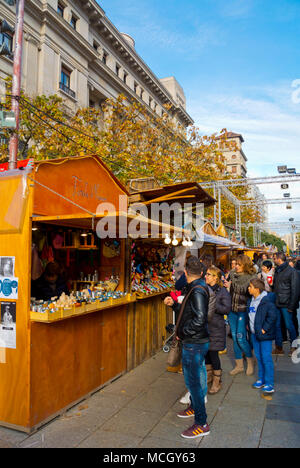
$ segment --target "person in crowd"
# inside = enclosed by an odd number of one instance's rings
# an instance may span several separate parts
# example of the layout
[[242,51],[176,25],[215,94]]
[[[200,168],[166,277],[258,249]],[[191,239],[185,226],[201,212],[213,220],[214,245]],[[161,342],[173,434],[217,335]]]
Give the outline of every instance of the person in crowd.
[[253,266],[257,274],[258,272],[259,274],[260,269],[258,264],[259,260],[259,255],[255,252],[253,256]]
[[[175,289],[178,291],[183,291],[187,284],[187,282],[186,277],[184,271],[175,283]],[[189,251],[187,251],[186,256],[186,261],[191,256],[191,252]]]
[[194,424],[186,430],[182,432],[181,436],[188,439],[196,438],[208,435],[210,430],[207,419],[204,390],[201,384],[201,371],[209,346],[208,317],[208,305],[209,297],[206,288],[202,286],[203,266],[197,257],[191,256],[186,263],[185,272],[188,284],[187,290],[187,294],[191,291],[190,295],[187,300],[179,326],[177,339],[181,340],[182,346],[182,363],[185,382],[191,396],[191,405],[185,410],[176,415],[181,418],[189,418],[194,417]]
[[297,260],[293,258],[289,257],[291,258],[288,258],[288,262],[289,266],[292,266],[290,267],[294,268]]
[[229,293],[223,284],[221,270],[215,267],[210,267],[207,272],[205,277],[207,285],[214,291],[216,297],[215,310],[213,316],[209,318],[208,331],[209,329],[209,341],[210,343],[209,350],[206,356],[207,380],[208,385],[212,380],[212,385],[208,393],[211,394],[215,394],[219,392],[221,388],[221,379],[222,373],[221,364],[219,356],[219,351],[223,351],[226,347],[226,329],[224,315],[228,315],[231,310],[231,298]]
[[[180,306],[188,290],[188,284],[186,276],[185,271],[183,272],[184,278],[181,277],[175,284],[175,289],[181,293],[181,297],[180,295],[175,303],[174,298],[175,297],[167,296],[164,300],[165,305],[172,307],[175,314],[175,324],[179,316]],[[204,390],[205,400],[205,404],[207,401],[207,374],[206,370],[205,361],[203,361],[202,366],[200,372],[201,385]],[[188,391],[180,398],[180,403],[186,405],[190,405],[190,392]],[[167,371],[169,372],[182,374],[182,364],[180,364],[176,367],[172,367],[168,366]],[[202,287],[207,288],[205,280],[203,274],[205,270],[204,266],[201,262],[203,268],[203,272],[199,281]],[[189,251],[186,260],[186,264],[191,255]]]
[[[299,336],[299,324],[300,308],[298,308],[298,310],[293,312],[293,321],[296,331],[297,336]],[[300,282],[300,260],[298,259],[297,258],[294,266],[295,270],[298,274],[299,280]]]
[[225,281],[225,287],[229,287],[232,301],[232,309],[228,317],[232,335],[233,341],[236,364],[235,368],[229,373],[233,375],[244,372],[243,357],[243,353],[245,354],[247,361],[247,366],[246,375],[253,375],[254,371],[254,363],[251,346],[248,340],[246,327],[247,323],[247,304],[250,297],[248,289],[250,282],[250,280],[256,277],[256,272],[249,257],[245,255],[239,255],[237,258],[236,272],[233,274],[230,282]]
[[276,307],[270,300],[266,291],[264,281],[258,278],[250,279],[249,292],[252,298],[248,309],[249,321],[249,325],[254,352],[258,363],[258,379],[253,385],[253,389],[263,389],[264,393],[274,393],[274,365],[272,357],[272,342],[275,338],[276,329],[277,313]]
[[231,281],[231,275],[232,275],[236,272],[236,268],[237,260],[236,258],[232,258],[231,261],[231,268],[226,277],[226,279],[228,282]]
[[202,265],[203,264],[205,269],[204,272],[204,277],[205,277],[206,272],[208,268],[209,268],[213,265],[214,261],[214,257],[212,255],[206,254],[201,258]]
[[272,290],[274,275],[274,270],[272,262],[269,260],[264,260],[261,266],[261,273],[258,274],[258,278],[262,280],[264,282],[265,286],[265,291],[269,292],[273,291]]
[[276,306],[276,297],[273,291],[274,276],[275,270],[273,264],[271,260],[265,260],[262,264],[262,273],[258,274],[258,278],[264,282],[266,292],[269,293],[268,297],[276,308],[277,314],[276,328],[275,337],[275,345],[276,355],[280,356],[284,356],[284,352],[282,347],[283,335],[286,331],[285,326],[282,320],[280,310]]
[[43,300],[47,301],[54,297],[60,297],[62,293],[69,294],[69,291],[66,283],[63,277],[62,277],[60,268],[58,264],[54,262],[49,262],[46,267],[44,272],[41,277],[32,284],[32,296],[39,300]]
[[[289,337],[291,345],[289,356],[291,356],[297,348],[291,346],[293,342],[297,337],[296,330],[293,321],[293,315],[299,306],[300,284],[299,275],[295,269],[288,265],[286,256],[283,252],[275,253],[275,259],[276,267],[274,277],[274,292],[276,296],[276,305],[280,310],[284,322],[289,333]],[[282,342],[281,344],[278,351],[282,351]],[[272,354],[276,354],[277,349],[276,347]]]
[[222,263],[218,263],[217,267],[221,272],[221,276],[225,278],[226,274],[225,273],[225,265]]

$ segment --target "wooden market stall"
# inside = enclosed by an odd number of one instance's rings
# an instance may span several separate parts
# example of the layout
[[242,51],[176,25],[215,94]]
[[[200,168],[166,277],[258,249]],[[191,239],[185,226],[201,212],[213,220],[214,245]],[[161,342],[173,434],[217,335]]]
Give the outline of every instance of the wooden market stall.
[[[9,258],[13,263],[13,278],[17,286],[17,294],[4,293],[3,283],[9,279],[2,280],[1,311],[1,343],[4,356],[0,365],[0,424],[28,432],[45,422],[115,377],[126,371],[126,342],[127,304],[135,298],[128,294],[116,299],[112,298],[104,302],[81,303],[78,307],[59,308],[55,313],[31,311],[31,274],[32,238],[36,230],[53,239],[53,233],[62,238],[58,248],[48,247],[51,256],[65,265],[69,272],[76,273],[76,255],[80,257],[78,261],[85,266],[90,262],[89,269],[99,267],[100,280],[117,273],[120,277],[119,290],[125,291],[125,239],[118,239],[119,251],[115,258],[105,258],[103,241],[96,242],[94,234],[90,234],[102,216],[97,214],[100,203],[108,203],[113,207],[119,206],[119,197],[123,197],[126,207],[128,194],[125,189],[97,157],[87,157],[34,163],[32,168],[5,172],[0,175],[1,206],[0,211],[0,259]],[[14,322],[9,332],[4,333],[2,308],[10,308]],[[80,234],[86,233],[87,241]],[[74,281],[80,277],[68,278]]]
[[[136,293],[131,291],[131,246],[127,235],[130,223],[140,226],[139,234],[145,238],[154,227],[159,240],[167,228],[173,235],[177,230],[159,221],[154,221],[128,213],[128,194],[126,189],[97,156],[88,156],[50,161],[33,162],[21,170],[5,171],[0,174],[0,316],[0,425],[30,432],[132,368],[162,346],[160,337],[167,322],[166,310],[159,301],[160,308],[148,307],[133,321],[130,306],[136,302]],[[67,278],[69,290],[75,292],[63,300],[39,301],[32,298],[35,288],[36,260],[46,263],[56,261]]]

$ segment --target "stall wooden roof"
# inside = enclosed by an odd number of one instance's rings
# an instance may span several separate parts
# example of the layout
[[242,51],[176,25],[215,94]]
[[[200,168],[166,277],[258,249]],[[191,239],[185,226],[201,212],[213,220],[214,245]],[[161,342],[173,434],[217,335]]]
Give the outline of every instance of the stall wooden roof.
[[204,203],[205,206],[210,206],[215,204],[216,200],[208,193],[196,182],[186,182],[177,184],[164,186],[163,187],[132,193],[129,199],[131,204],[141,202],[145,204],[164,202],[169,202],[173,203],[177,202],[182,204],[185,203]]
[[[61,227],[76,228],[84,230],[95,230],[98,222],[104,219],[108,229],[105,228],[105,232],[110,233],[111,237],[114,237],[120,233],[120,229],[129,228],[132,221],[136,225],[140,237],[149,237],[154,239],[161,238],[166,234],[175,234],[177,238],[182,238],[184,236],[190,236],[190,231],[182,228],[176,227],[157,221],[149,219],[141,215],[134,215],[124,212],[109,212],[111,213],[99,214],[81,214],[46,216],[33,216],[32,220],[35,225],[39,223],[47,225],[54,225],[57,227]],[[130,234],[130,228],[128,233],[129,237],[134,237]]]
[[41,215],[48,216],[76,214],[82,212],[93,213],[97,212],[98,204],[107,203],[113,205],[115,212],[119,210],[120,197],[123,196],[124,200],[125,209],[127,209],[128,193],[125,187],[114,175],[98,156],[90,156],[74,157],[43,161],[34,163],[33,182],[35,187],[33,213],[36,215]]
[[225,227],[224,224],[221,223],[218,228],[216,232],[218,236],[220,236],[228,239],[228,237],[229,237]]

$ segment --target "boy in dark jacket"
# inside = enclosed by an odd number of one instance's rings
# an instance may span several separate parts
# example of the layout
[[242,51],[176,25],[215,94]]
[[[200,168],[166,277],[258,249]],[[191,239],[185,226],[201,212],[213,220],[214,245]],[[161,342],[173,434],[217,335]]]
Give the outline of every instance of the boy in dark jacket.
[[274,366],[272,356],[272,342],[275,338],[277,314],[277,310],[274,304],[270,299],[265,289],[264,282],[258,278],[254,278],[250,282],[248,290],[252,297],[248,310],[249,320],[249,326],[254,350],[258,365],[258,379],[253,385],[253,389],[263,389],[264,393],[274,393]]

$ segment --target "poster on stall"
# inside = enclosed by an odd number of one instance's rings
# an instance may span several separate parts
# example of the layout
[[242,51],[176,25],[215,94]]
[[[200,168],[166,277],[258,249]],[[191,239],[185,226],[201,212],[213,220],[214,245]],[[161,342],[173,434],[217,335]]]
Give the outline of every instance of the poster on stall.
[[15,257],[5,256],[0,256],[0,299],[11,299],[13,300],[18,299],[18,278],[15,277]]
[[16,349],[16,302],[1,302],[0,305],[1,318],[0,323],[0,341],[1,347],[5,348]]
[[0,276],[0,299],[10,299],[14,300],[18,299],[18,278],[13,277],[9,278]]
[[10,278],[14,277],[15,263],[15,257],[1,256],[0,257],[0,277],[5,277]]

